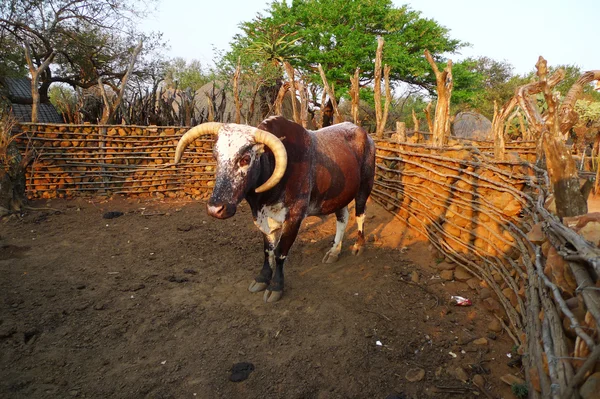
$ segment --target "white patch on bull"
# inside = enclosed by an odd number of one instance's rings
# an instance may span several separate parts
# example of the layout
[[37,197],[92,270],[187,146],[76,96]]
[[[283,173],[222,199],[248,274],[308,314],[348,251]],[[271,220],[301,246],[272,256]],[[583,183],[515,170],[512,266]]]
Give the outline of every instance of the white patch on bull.
[[218,137],[214,148],[221,161],[226,162],[233,160],[238,153],[240,149],[254,143],[254,134],[247,126],[234,124],[226,124],[219,132]]
[[364,228],[365,214],[363,214],[356,217],[356,219],[357,227],[359,232],[364,232]]
[[267,256],[268,254],[268,259],[269,265],[271,268],[275,267],[275,255],[273,250],[266,250]]
[[272,235],[276,231],[282,228],[289,209],[283,207],[283,203],[278,203],[270,206],[264,206],[258,211],[256,219],[254,223],[260,231],[267,235]]
[[337,253],[341,252],[342,242],[346,227],[347,228],[349,212],[346,206],[342,211],[342,216],[341,220],[336,220],[336,233],[332,249]]

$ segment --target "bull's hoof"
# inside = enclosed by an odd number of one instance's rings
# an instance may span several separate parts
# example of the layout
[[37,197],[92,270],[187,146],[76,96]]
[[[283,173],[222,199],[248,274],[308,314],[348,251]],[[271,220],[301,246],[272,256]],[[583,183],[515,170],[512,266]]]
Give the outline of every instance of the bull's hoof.
[[264,302],[267,303],[271,303],[279,301],[283,294],[283,291],[272,291],[267,289],[264,293],[263,298]]
[[322,260],[322,263],[328,263],[326,264],[334,263],[338,260],[339,256],[339,252],[336,252],[332,249],[328,251]]
[[248,290],[253,293],[263,291],[267,288],[268,284],[263,282],[258,282],[254,280],[250,283]]
[[364,246],[360,246],[354,245],[352,248],[352,254],[354,255],[358,255],[362,254],[364,250]]

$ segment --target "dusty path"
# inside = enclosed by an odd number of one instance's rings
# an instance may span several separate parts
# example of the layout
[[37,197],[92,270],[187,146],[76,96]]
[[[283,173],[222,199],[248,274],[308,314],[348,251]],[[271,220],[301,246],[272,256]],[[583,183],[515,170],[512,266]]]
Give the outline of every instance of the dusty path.
[[[246,288],[262,264],[262,237],[254,227],[247,206],[243,206],[235,217],[221,222],[208,218],[201,203],[173,203],[114,200],[94,203],[82,199],[49,203],[62,213],[35,212],[18,219],[0,221],[0,398],[384,398],[392,394],[408,398],[476,397],[477,388],[456,378],[456,369],[461,366],[469,380],[481,373],[493,397],[510,397],[510,390],[498,378],[511,370],[505,364],[513,342],[504,334],[488,337],[491,316],[480,306],[479,295],[461,282],[442,282],[437,273],[435,260],[424,242],[412,245],[403,253],[390,247],[401,247],[410,241],[399,223],[375,204],[370,204],[371,216],[365,225],[369,243],[363,256],[353,257],[349,250],[356,232],[352,218],[340,261],[328,266],[319,262],[331,243],[335,227],[334,219],[308,218],[286,265],[286,292],[281,302],[266,305],[261,294],[250,294]],[[250,362],[255,368],[246,381],[234,383],[228,380],[233,363]],[[446,304],[450,293],[471,297],[476,305],[464,308]],[[404,377],[410,369],[423,369],[425,373],[420,381],[410,382]],[[123,217],[107,220],[101,216],[107,211],[123,211]],[[489,337],[487,345],[474,345],[475,338]]]

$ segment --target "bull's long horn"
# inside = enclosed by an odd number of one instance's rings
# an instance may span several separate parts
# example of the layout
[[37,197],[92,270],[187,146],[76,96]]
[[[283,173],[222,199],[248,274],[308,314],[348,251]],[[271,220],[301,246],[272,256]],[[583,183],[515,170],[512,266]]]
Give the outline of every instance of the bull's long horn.
[[273,134],[262,130],[256,129],[255,134],[255,142],[263,144],[269,148],[273,152],[275,159],[275,168],[269,179],[259,187],[255,189],[255,192],[260,193],[268,190],[275,186],[281,179],[286,171],[287,163],[287,152],[281,140]]
[[184,151],[189,144],[198,138],[203,135],[210,134],[216,134],[222,126],[222,123],[214,122],[209,122],[194,127],[187,131],[180,139],[177,145],[174,164],[176,164],[180,161]]

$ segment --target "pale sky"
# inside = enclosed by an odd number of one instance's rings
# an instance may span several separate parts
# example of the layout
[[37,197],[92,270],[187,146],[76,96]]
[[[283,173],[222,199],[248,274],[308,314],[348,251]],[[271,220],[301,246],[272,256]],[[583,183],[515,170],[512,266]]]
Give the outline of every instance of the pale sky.
[[[450,30],[451,38],[471,43],[471,47],[462,50],[462,54],[449,56],[454,62],[469,56],[487,56],[499,61],[506,60],[515,67],[514,73],[526,73],[533,69],[539,55],[544,56],[550,65],[575,64],[583,70],[600,69],[600,49],[596,40],[600,35],[600,0],[417,0],[411,1],[393,0],[396,5],[409,4],[411,8],[422,12],[422,16],[433,19]],[[182,57],[188,60],[197,59],[207,66],[211,65],[214,56],[213,47],[226,51],[234,34],[239,33],[238,23],[253,19],[257,13],[265,10],[272,1],[265,0],[160,0],[159,8],[144,25],[144,29],[163,32],[171,47],[167,54],[171,57]]]

